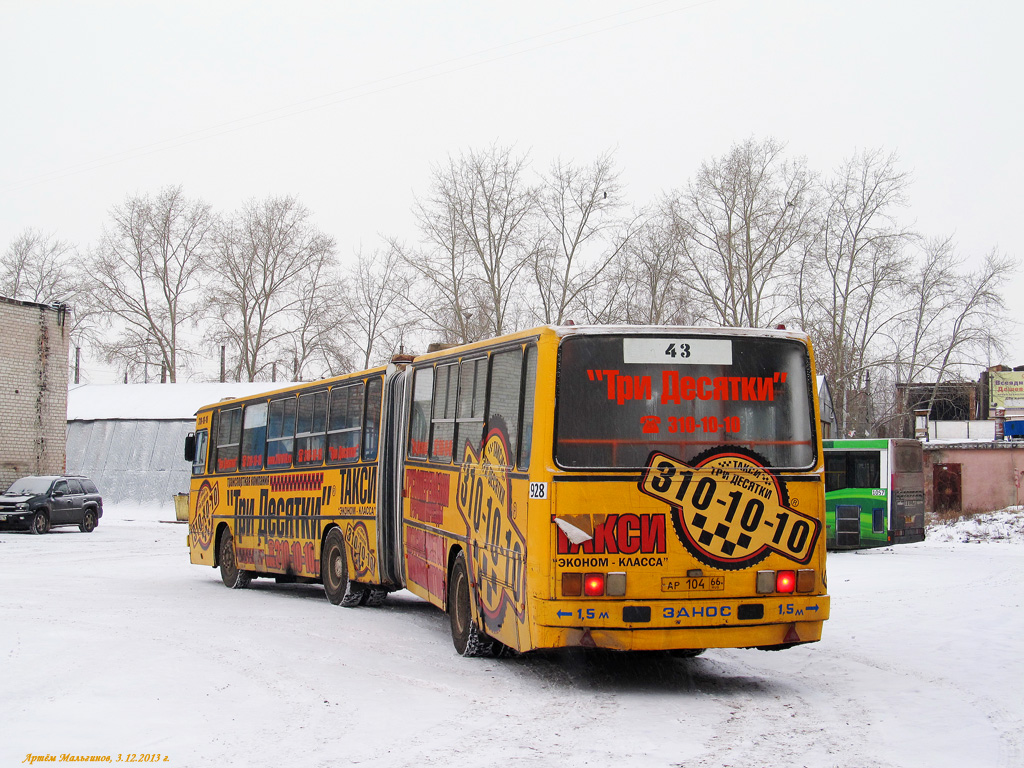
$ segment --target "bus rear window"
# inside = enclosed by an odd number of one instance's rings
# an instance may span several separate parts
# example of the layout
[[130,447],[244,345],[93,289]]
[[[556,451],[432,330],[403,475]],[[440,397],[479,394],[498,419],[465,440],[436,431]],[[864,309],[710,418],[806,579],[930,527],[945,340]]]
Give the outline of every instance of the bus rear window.
[[565,469],[635,469],[645,466],[652,451],[661,451],[688,463],[706,453],[738,448],[750,453],[767,466],[797,469],[811,468],[816,461],[813,400],[807,347],[795,340],[715,336],[668,337],[594,336],[579,335],[564,339],[560,348],[558,376],[555,459]]
[[921,473],[923,470],[923,449],[919,443],[913,443],[901,444],[897,443],[894,447],[894,471],[897,473]]

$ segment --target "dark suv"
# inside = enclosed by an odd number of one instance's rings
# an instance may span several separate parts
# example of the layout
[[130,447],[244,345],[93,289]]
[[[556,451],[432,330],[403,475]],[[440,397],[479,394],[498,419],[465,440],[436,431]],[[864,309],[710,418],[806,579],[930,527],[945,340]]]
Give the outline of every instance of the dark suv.
[[34,534],[44,534],[52,527],[77,525],[82,532],[91,532],[97,525],[102,513],[102,499],[96,486],[90,479],[79,476],[28,476],[15,481],[0,497],[0,529],[27,529]]

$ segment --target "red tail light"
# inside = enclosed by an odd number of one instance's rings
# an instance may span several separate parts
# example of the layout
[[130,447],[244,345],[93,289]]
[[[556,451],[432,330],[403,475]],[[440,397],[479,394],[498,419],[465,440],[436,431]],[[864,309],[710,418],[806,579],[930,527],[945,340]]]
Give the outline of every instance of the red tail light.
[[795,591],[796,583],[796,572],[786,570],[777,572],[776,583],[776,591],[780,593],[791,593]]
[[604,594],[605,588],[605,579],[604,574],[596,573],[591,573],[584,576],[584,594],[587,596],[600,596]]

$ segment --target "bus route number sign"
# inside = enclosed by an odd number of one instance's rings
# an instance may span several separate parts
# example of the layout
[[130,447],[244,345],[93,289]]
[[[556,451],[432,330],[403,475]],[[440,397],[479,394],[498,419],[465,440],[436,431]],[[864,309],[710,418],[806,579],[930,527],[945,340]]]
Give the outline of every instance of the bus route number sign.
[[728,339],[702,338],[679,338],[656,337],[652,338],[623,338],[623,362],[627,364],[711,365],[731,366],[733,361],[732,341]]

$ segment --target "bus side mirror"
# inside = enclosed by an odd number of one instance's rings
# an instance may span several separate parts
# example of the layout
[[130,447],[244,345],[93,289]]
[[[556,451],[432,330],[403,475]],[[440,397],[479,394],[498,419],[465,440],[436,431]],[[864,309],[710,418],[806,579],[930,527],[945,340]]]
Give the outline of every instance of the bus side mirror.
[[184,450],[184,459],[189,462],[194,462],[195,456],[195,447],[196,442],[195,433],[190,433],[185,437]]

